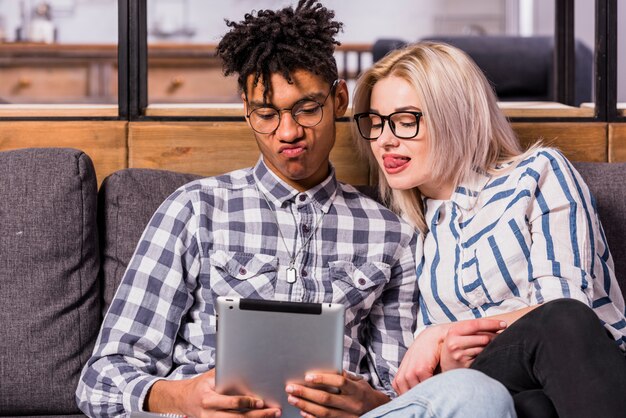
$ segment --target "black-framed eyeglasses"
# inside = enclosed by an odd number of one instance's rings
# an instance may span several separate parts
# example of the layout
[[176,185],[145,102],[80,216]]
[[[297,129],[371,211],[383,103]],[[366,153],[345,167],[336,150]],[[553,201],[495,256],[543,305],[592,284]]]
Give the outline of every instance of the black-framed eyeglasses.
[[282,112],[289,111],[294,121],[303,127],[313,127],[319,124],[323,117],[323,108],[326,101],[331,94],[335,89],[339,80],[335,80],[331,86],[329,92],[321,103],[312,99],[303,99],[297,102],[290,108],[286,108],[278,109],[274,106],[268,105],[261,106],[253,109],[246,115],[253,130],[262,134],[270,134],[277,130],[279,126]]
[[353,118],[356,122],[359,132],[364,139],[369,140],[375,140],[379,138],[384,129],[385,121],[389,122],[390,129],[395,136],[401,139],[411,139],[418,135],[419,129],[420,119],[423,115],[423,112],[413,111],[398,111],[385,116],[374,112],[366,112],[354,114]]

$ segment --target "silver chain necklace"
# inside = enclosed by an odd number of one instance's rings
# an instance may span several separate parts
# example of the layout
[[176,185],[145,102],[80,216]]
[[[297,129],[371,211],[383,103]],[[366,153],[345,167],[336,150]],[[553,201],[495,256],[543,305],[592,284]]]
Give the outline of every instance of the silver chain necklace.
[[[297,240],[294,246],[294,252],[292,256],[287,245],[280,226],[276,212],[276,206],[274,206],[275,210],[273,212],[272,210],[278,231],[286,251],[290,259],[286,274],[286,279],[287,283],[292,284],[297,281],[297,271],[295,267],[295,261],[298,256],[306,247],[318,229],[326,213],[327,212],[322,212],[322,214],[316,223],[313,229],[300,248],[295,252],[295,247],[297,244]],[[265,194],[261,192],[257,185],[255,184],[256,189],[264,199],[269,209],[271,210],[271,206]],[[294,224],[295,222],[295,216],[294,218]]]

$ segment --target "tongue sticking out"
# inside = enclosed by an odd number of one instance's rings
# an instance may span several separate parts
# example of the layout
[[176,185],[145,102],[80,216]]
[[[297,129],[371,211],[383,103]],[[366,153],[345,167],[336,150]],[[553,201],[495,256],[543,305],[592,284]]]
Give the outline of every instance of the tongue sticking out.
[[397,168],[402,166],[408,163],[410,159],[406,157],[385,157],[384,160],[384,164],[385,168]]

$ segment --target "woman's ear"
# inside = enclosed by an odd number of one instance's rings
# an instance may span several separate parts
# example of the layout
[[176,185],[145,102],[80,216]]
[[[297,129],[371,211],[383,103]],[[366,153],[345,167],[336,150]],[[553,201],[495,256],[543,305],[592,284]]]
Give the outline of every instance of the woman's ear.
[[349,95],[347,85],[345,80],[340,79],[335,89],[335,99],[334,103],[335,109],[335,118],[339,118],[344,116],[346,112],[349,102]]

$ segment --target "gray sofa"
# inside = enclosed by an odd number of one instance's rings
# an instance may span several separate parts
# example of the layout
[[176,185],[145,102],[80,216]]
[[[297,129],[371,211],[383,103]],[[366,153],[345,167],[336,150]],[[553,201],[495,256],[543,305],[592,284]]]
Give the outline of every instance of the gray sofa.
[[[157,206],[177,187],[199,177],[195,175],[144,169],[128,169],[119,171],[106,178],[98,191],[94,169],[90,158],[81,151],[70,149],[28,149],[0,152],[0,416],[81,416],[74,401],[74,392],[79,374],[93,347],[104,311],[109,304],[144,227]],[[626,164],[582,163],[576,165],[590,185],[595,195],[622,286],[626,290]]]

